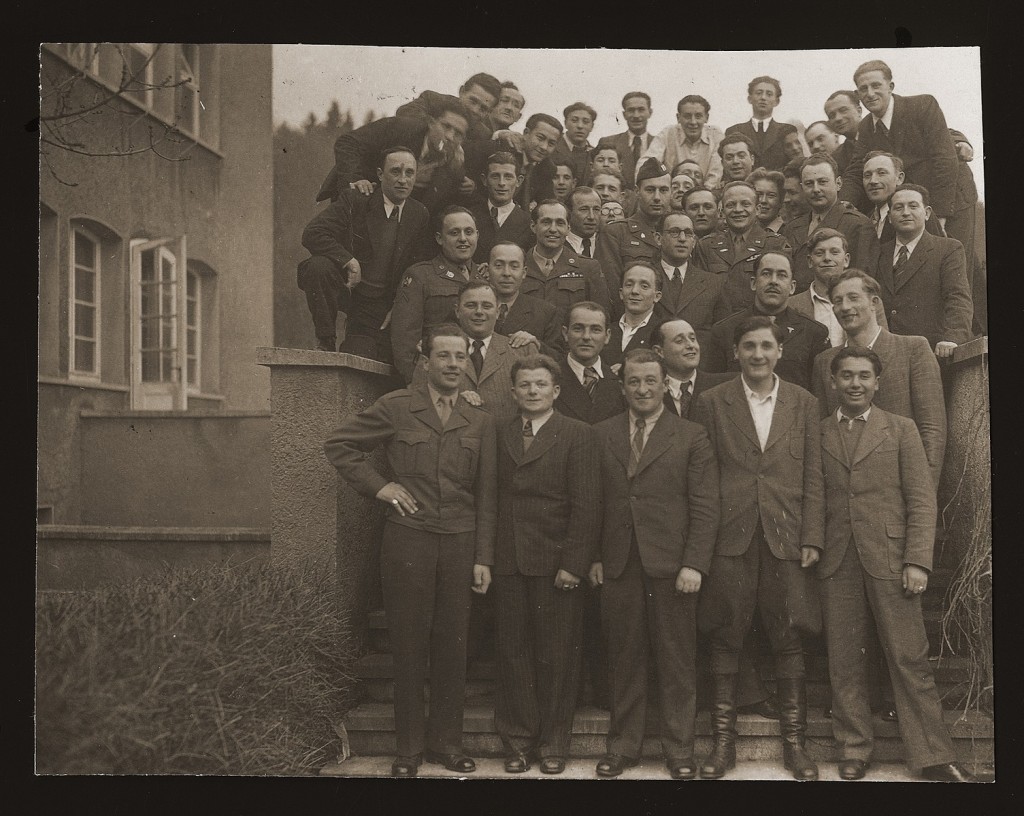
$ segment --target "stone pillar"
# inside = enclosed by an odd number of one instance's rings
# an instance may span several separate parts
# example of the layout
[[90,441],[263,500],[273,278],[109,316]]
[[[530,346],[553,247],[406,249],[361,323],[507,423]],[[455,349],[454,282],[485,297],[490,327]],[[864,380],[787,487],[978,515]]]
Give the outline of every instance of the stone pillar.
[[[363,639],[369,605],[379,599],[378,558],[385,508],[359,495],[344,482],[325,458],[322,444],[344,417],[364,409],[386,392],[402,386],[390,365],[352,355],[325,351],[258,347],[257,363],[271,368],[272,455],[272,501],[271,562],[294,566],[312,558],[327,558],[336,564],[339,607],[350,617],[354,631]],[[377,452],[377,463],[383,465],[383,455]]]

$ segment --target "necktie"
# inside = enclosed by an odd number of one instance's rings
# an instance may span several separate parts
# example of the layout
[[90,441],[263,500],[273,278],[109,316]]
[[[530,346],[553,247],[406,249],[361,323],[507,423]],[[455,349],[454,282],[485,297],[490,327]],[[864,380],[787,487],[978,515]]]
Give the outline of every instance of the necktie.
[[542,256],[541,261],[542,262],[541,267],[543,273],[546,277],[550,276],[553,269],[553,261],[550,259]]
[[682,384],[679,399],[679,416],[684,418],[688,417],[688,411],[692,397],[690,389],[693,381]]
[[479,378],[483,363],[483,357],[482,353],[483,341],[479,339],[475,339],[473,342],[473,349],[470,355],[476,374]]
[[764,131],[764,122],[759,120],[758,125],[758,133],[763,135]]
[[812,213],[810,219],[808,229],[808,237],[810,237],[818,227],[820,223],[820,216],[816,214]]
[[507,304],[503,303],[499,305],[498,316],[495,326],[495,332],[502,334],[506,333],[503,330],[505,321],[508,315],[509,308]]
[[522,434],[523,448],[525,454],[534,440],[534,435],[532,427],[532,421],[526,420],[524,423]]
[[854,454],[856,453],[863,431],[866,426],[866,419],[862,416],[852,419],[844,415],[841,417],[841,427],[845,429],[841,436],[847,454],[848,460],[852,462]]
[[443,428],[445,426],[451,414],[452,407],[448,399],[442,396],[437,399],[437,406],[438,414]]
[[668,282],[668,286],[665,295],[667,295],[668,302],[674,312],[678,305],[678,300],[681,289],[681,274],[678,267],[674,267],[670,278]]
[[876,207],[873,212],[871,217],[875,226],[876,235],[880,240],[884,226],[884,222],[881,217],[879,209]]
[[399,206],[394,206],[388,219],[398,222],[399,220]]
[[881,136],[887,139],[889,134],[889,130],[888,129],[882,120],[877,120],[875,124],[875,132]]
[[496,226],[498,226],[498,209],[493,206],[490,209],[490,215]]
[[742,256],[745,249],[745,242],[743,234],[733,235],[733,244],[734,260]]
[[587,366],[584,370],[584,376],[583,385],[588,394],[592,399],[594,390],[599,379],[595,369],[593,366]]
[[582,255],[588,258],[592,258],[591,243],[591,237],[584,237],[582,240]]
[[901,274],[907,262],[909,256],[909,252],[906,245],[901,244],[897,256],[896,262],[893,268],[893,273],[894,281],[898,282]]
[[634,166],[638,162],[641,152],[641,136],[635,135],[632,142],[632,155]]
[[635,422],[635,430],[632,436],[631,443],[631,453],[629,463],[627,470],[627,475],[630,479],[635,475],[642,453],[644,446],[644,438],[645,420],[639,417]]

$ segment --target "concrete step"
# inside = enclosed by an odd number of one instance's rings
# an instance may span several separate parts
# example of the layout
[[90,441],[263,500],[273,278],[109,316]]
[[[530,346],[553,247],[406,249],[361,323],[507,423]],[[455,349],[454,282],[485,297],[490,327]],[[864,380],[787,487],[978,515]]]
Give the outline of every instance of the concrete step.
[[[344,720],[353,754],[364,756],[394,756],[395,749],[393,706],[385,703],[366,702],[351,710]],[[944,716],[960,760],[966,762],[991,762],[993,758],[993,727],[991,718],[978,712],[945,711]],[[737,720],[737,757],[745,762],[751,760],[781,762],[782,747],[778,722],[755,715],[740,715]],[[463,747],[472,756],[502,756],[503,748],[494,728],[493,706],[489,705],[467,705],[464,712]],[[593,708],[580,708],[575,714],[570,751],[572,757],[597,757],[605,753],[609,719],[608,712]],[[815,761],[826,762],[833,760],[831,721],[823,718],[821,708],[811,708],[808,715],[807,750]],[[894,762],[903,759],[897,724],[875,718],[875,761]],[[708,712],[700,712],[697,717],[695,751],[701,756],[711,749],[711,724]],[[655,721],[649,728],[643,744],[643,757],[657,757],[661,750]]]

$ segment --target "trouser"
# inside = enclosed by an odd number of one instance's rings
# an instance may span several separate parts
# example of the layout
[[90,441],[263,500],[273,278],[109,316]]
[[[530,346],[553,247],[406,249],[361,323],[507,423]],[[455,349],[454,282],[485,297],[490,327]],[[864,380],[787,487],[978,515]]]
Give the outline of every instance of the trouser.
[[568,756],[581,661],[584,598],[579,589],[565,590],[554,587],[554,576],[514,575],[495,575],[488,595],[494,594],[497,622],[497,662],[498,690],[495,713],[496,729],[508,754],[536,749],[540,758]]
[[602,627],[606,637],[610,664],[611,715],[607,743],[607,752],[633,758],[640,756],[645,729],[649,654],[652,647],[655,653],[659,705],[661,717],[661,739],[664,756],[668,761],[692,758],[696,709],[696,685],[695,678],[697,593],[680,594],[675,591],[675,576],[655,579],[644,572],[634,538],[624,570],[618,578],[605,576],[601,591]]
[[921,595],[907,597],[898,578],[891,580],[873,578],[862,568],[855,544],[851,539],[837,571],[821,581],[831,683],[833,692],[832,725],[839,759],[870,760],[874,744],[868,689],[866,651],[872,620],[887,661],[893,689],[900,733],[904,744],[908,767],[917,768],[954,761],[955,752],[943,722],[941,703],[928,656],[929,648],[921,608]]
[[[383,596],[393,654],[395,682],[395,717],[397,752],[399,756],[413,756],[427,749],[442,753],[461,753],[463,708],[466,678],[466,641],[474,558],[475,533],[444,534],[427,532],[387,522],[384,529],[381,551],[381,572]],[[427,675],[428,657],[431,694],[428,720],[424,712],[424,685]]]
[[583,665],[581,673],[581,689],[585,681],[589,681],[593,704],[607,708],[609,696],[608,663],[605,638],[601,628],[601,616],[600,591],[591,587],[585,578],[578,589],[583,595]]

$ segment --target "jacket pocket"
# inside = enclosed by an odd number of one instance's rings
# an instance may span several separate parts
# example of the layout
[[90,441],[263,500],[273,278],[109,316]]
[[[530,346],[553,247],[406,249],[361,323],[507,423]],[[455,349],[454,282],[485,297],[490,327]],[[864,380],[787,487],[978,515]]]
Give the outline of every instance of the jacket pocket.
[[475,476],[480,452],[481,440],[479,437],[472,437],[462,436],[460,440],[460,475],[463,479],[471,481]]
[[805,454],[805,438],[804,427],[792,429],[790,433],[789,448],[791,454],[794,458],[803,459]]
[[397,430],[392,447],[396,477],[406,474],[421,476],[428,475],[430,466],[430,431],[410,430]]
[[887,549],[890,571],[894,573],[901,573],[904,565],[904,557],[906,546],[906,524],[902,522],[885,522]]

